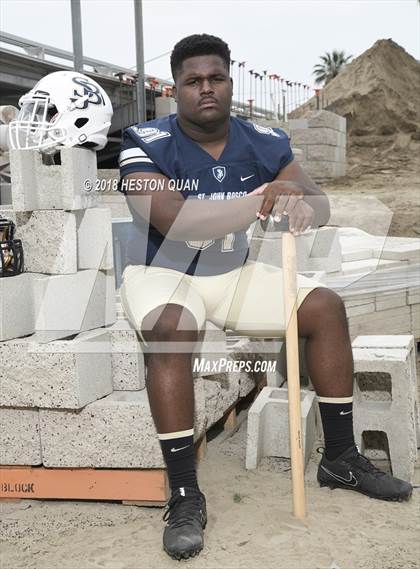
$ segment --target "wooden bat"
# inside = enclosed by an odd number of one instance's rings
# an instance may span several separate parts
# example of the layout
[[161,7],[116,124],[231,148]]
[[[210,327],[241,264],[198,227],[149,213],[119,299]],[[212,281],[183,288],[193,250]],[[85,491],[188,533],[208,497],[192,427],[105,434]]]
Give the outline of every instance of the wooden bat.
[[293,512],[296,518],[303,519],[306,515],[304,477],[304,468],[303,447],[301,427],[301,407],[299,361],[298,331],[297,322],[297,292],[296,269],[296,246],[294,236],[288,232],[284,232],[282,240],[283,270],[283,279],[286,325],[286,351],[289,419],[289,430],[292,477],[293,503]]
[[299,361],[299,353],[297,315],[297,270],[295,237],[289,231],[288,218],[283,216],[281,223],[274,224],[275,228],[283,231],[282,240],[283,279],[286,332],[286,350],[288,395],[289,427],[292,478],[293,513],[296,518],[301,519],[306,517],[303,446],[301,427],[301,407]]

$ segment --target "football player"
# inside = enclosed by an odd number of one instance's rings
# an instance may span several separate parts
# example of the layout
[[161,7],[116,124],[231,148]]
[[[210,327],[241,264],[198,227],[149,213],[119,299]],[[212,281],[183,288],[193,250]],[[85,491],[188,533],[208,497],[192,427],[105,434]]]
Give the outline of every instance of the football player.
[[[171,556],[178,559],[196,555],[203,547],[203,530],[206,524],[206,501],[197,481],[194,457],[193,435],[194,399],[191,356],[198,334],[206,319],[242,335],[282,337],[286,327],[283,309],[282,269],[248,260],[247,228],[258,219],[265,220],[270,213],[277,221],[287,214],[291,230],[295,235],[327,223],[329,216],[328,199],[294,159],[287,135],[280,129],[263,127],[231,116],[232,81],[229,75],[230,51],[227,43],[216,37],[201,33],[184,38],[175,45],[170,59],[178,113],[125,129],[120,158],[121,190],[125,193],[134,223],[121,290],[123,307],[148,349],[146,382],[150,405],[167,468],[172,493],[165,516],[164,549]],[[326,447],[317,472],[320,485],[350,489],[384,500],[403,500],[411,497],[411,484],[380,471],[359,453],[354,441],[352,419],[353,373],[352,351],[343,301],[335,292],[315,281],[298,274],[298,334],[306,340],[305,354],[308,371],[318,397]],[[162,351],[165,341],[170,347]]]

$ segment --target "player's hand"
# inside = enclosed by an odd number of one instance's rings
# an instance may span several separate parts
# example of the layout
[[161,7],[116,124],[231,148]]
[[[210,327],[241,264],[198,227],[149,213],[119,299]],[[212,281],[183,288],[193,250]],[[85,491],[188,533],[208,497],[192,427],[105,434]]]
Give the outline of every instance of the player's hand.
[[314,221],[314,210],[304,199],[304,194],[302,189],[297,183],[286,181],[274,181],[266,185],[262,193],[264,200],[256,217],[264,221],[271,212],[275,222],[280,222],[282,215],[288,215],[289,219],[289,229],[293,234],[298,235],[309,229]]

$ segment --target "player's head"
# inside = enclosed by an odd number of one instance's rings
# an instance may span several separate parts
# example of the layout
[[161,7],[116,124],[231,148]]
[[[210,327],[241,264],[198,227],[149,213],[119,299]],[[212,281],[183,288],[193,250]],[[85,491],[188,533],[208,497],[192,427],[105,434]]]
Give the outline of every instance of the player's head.
[[175,46],[171,55],[171,69],[175,84],[174,94],[178,104],[178,115],[186,119],[199,124],[207,124],[227,119],[229,115],[232,96],[232,84],[229,73],[230,65],[230,50],[227,44],[219,38],[208,34],[196,34],[182,39]]

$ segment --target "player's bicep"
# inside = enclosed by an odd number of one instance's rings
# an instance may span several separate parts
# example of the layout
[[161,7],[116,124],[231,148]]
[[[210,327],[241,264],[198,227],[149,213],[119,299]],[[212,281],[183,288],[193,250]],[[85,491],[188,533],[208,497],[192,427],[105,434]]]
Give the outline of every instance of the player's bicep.
[[127,201],[132,208],[142,217],[150,223],[163,234],[166,234],[174,221],[185,200],[179,192],[169,189],[169,178],[161,174],[141,171],[143,172],[133,172],[124,176],[122,183],[124,185]]

